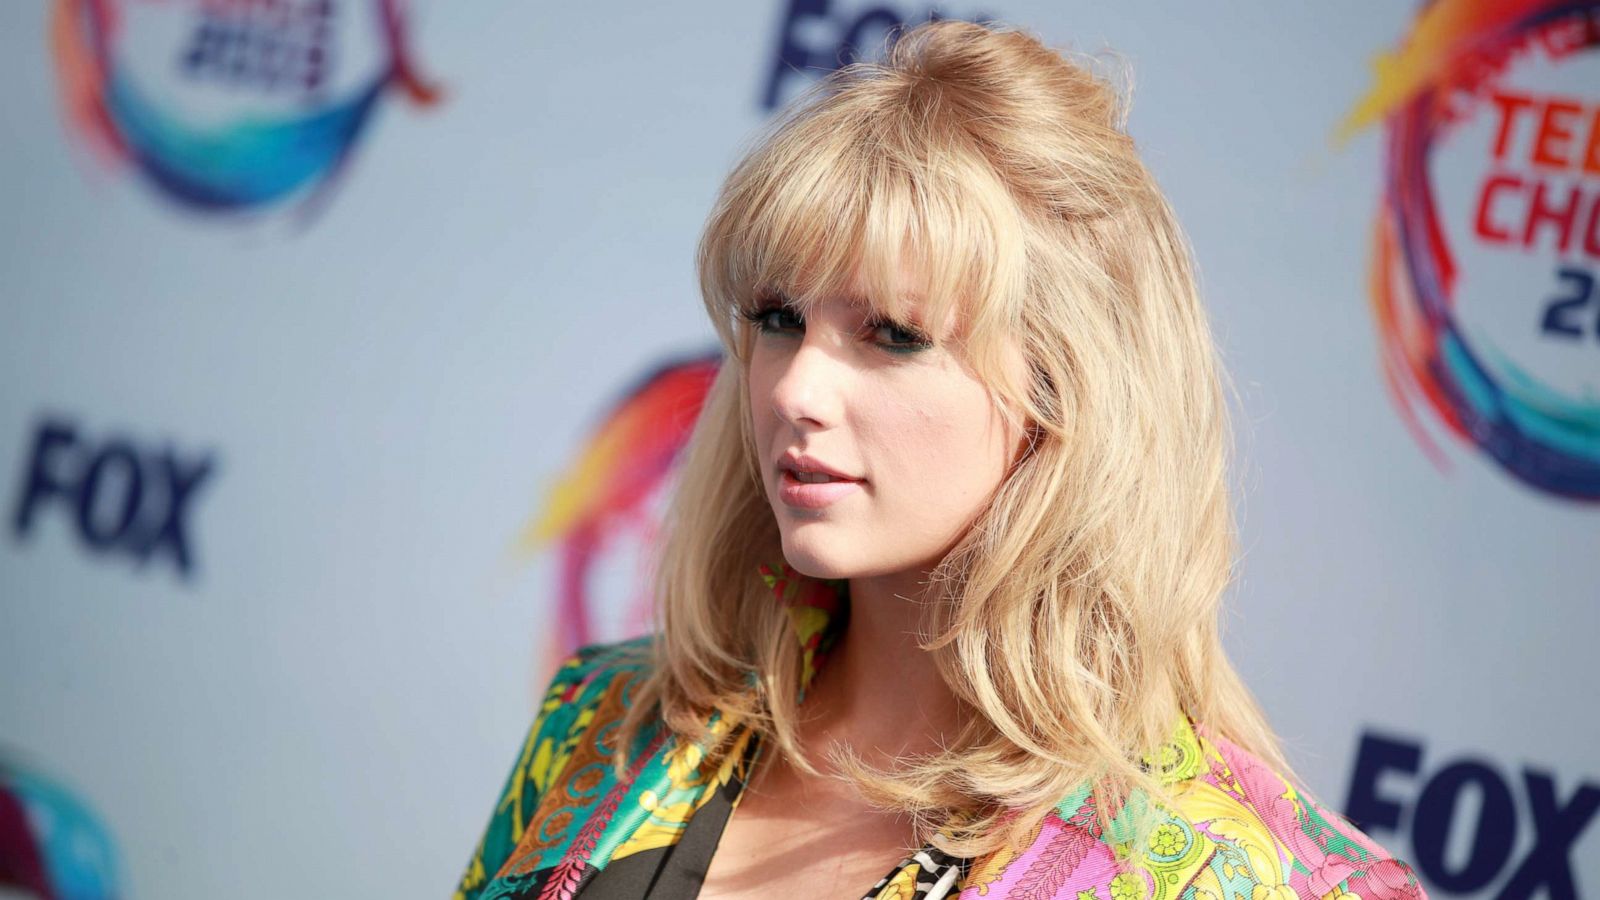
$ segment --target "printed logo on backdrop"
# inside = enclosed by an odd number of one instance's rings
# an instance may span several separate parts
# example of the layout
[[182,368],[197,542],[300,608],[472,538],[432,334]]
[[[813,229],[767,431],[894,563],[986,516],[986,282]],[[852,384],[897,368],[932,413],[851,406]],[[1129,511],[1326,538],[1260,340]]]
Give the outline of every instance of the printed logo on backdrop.
[[1338,130],[1339,142],[1381,119],[1385,136],[1382,204],[1373,236],[1370,290],[1386,384],[1404,422],[1427,456],[1442,470],[1450,469],[1442,442],[1475,449],[1523,484],[1548,495],[1586,502],[1600,498],[1600,126],[1600,2],[1433,0],[1419,13],[1410,36],[1376,63],[1376,81]]
[[131,560],[141,569],[153,563],[169,565],[183,578],[191,578],[197,567],[192,527],[195,501],[217,466],[214,454],[181,450],[169,443],[156,444],[115,433],[100,439],[84,434],[73,420],[51,415],[36,424],[11,515],[12,536],[19,542],[29,539],[52,514],[71,532],[86,551],[98,555]]
[[[1590,829],[1600,811],[1600,784],[1559,775],[1531,765],[1514,772],[1485,758],[1424,759],[1424,746],[1411,740],[1367,732],[1361,738],[1345,813],[1363,832],[1403,834],[1407,822],[1412,849],[1406,858],[1438,893],[1475,894],[1497,884],[1494,896],[1504,898],[1548,897],[1558,900],[1587,896],[1573,874],[1574,847]],[[1525,851],[1515,852],[1519,843],[1529,844]]]
[[0,896],[39,898],[80,898],[84,900],[110,900],[126,896],[126,887],[120,883],[119,863],[108,828],[80,797],[59,782],[15,760],[0,756]]
[[[763,110],[775,110],[808,84],[826,74],[861,58],[872,58],[874,50],[881,50],[893,31],[931,20],[950,18],[935,7],[905,6],[866,2],[836,2],[832,0],[790,0],[780,20],[775,59],[762,88],[760,105]],[[987,22],[993,17],[986,15],[972,15],[968,21]]]
[[347,167],[383,100],[395,93],[414,106],[435,104],[438,91],[419,76],[407,43],[406,19],[397,0],[57,0],[50,29],[61,102],[71,131],[110,167],[140,175],[158,194],[182,208],[203,213],[257,211],[294,201],[309,214]]
[[547,660],[559,660],[585,644],[630,638],[650,631],[653,602],[649,578],[658,529],[679,456],[686,443],[723,358],[719,350],[661,364],[625,390],[599,414],[596,425],[570,465],[557,478],[540,509],[517,539],[516,552],[523,559],[552,546],[556,549],[558,576]]

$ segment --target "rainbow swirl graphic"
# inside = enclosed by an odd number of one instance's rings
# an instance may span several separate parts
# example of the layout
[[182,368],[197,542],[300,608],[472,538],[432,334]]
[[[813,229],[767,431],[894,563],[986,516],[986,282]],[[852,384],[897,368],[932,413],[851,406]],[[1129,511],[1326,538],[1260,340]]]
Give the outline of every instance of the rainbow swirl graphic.
[[[370,80],[333,98],[314,98],[281,115],[244,114],[225,122],[187,112],[135,77],[118,53],[127,9],[112,0],[57,0],[52,20],[51,39],[63,108],[73,130],[104,160],[118,166],[131,165],[165,196],[188,209],[211,212],[257,208],[329,185],[348,160],[380,100],[393,87],[417,106],[436,103],[439,91],[419,78],[406,48],[404,20],[396,0],[375,0],[380,43],[388,57]],[[248,12],[250,4],[215,0],[191,4],[197,11],[222,16],[233,10]]]
[[722,360],[720,350],[661,365],[625,391],[609,408],[577,457],[551,488],[543,510],[528,524],[516,544],[520,556],[531,555],[555,543],[559,548],[560,579],[546,659],[560,659],[587,643],[642,634],[648,626],[651,603],[647,585],[639,584],[619,622],[607,622],[609,633],[602,635],[597,625],[590,577],[622,537],[633,534],[647,548],[653,545],[657,526],[648,504],[664,490],[697,419]]
[[[1550,0],[1432,0],[1419,13],[1413,30],[1396,51],[1377,59],[1375,84],[1337,128],[1336,144],[1380,120],[1386,126],[1384,192],[1375,229],[1370,288],[1386,385],[1407,427],[1437,467],[1448,470],[1444,454],[1425,432],[1416,409],[1425,405],[1451,434],[1488,456],[1521,483],[1553,496],[1582,501],[1600,501],[1600,401],[1590,389],[1558,389],[1515,363],[1480,331],[1462,327],[1456,303],[1462,273],[1441,218],[1440,199],[1457,185],[1430,180],[1429,160],[1448,131],[1472,115],[1487,109],[1509,66],[1534,50],[1570,60],[1600,47],[1600,3]],[[1600,325],[1595,333],[1582,336],[1592,354],[1591,372],[1600,373]],[[1528,221],[1527,236],[1547,223]],[[1600,296],[1594,296],[1585,319],[1600,305]],[[1562,255],[1567,254],[1569,234],[1561,236]],[[1593,172],[1577,176],[1591,186]],[[1522,258],[1535,256],[1525,245]]]

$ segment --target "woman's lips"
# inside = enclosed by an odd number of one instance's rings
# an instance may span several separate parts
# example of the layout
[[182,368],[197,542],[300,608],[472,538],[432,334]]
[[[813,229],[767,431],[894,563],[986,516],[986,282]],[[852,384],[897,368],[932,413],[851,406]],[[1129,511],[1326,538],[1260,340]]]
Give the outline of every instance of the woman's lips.
[[833,480],[819,483],[803,482],[796,478],[795,473],[789,469],[780,469],[780,499],[787,505],[801,508],[818,509],[825,507],[854,492],[862,489],[863,481],[857,480]]

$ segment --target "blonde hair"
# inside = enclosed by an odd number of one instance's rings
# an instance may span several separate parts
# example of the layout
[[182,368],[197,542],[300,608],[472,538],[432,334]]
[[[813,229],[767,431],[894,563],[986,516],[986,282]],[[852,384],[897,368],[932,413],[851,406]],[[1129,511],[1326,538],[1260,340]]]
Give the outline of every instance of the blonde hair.
[[[683,459],[655,565],[659,623],[652,670],[638,690],[617,741],[619,767],[643,724],[658,715],[683,738],[713,741],[712,758],[728,748],[704,726],[710,712],[733,716],[776,742],[795,765],[815,774],[795,742],[801,660],[788,617],[756,575],[757,564],[781,558],[781,540],[760,479],[745,386],[750,331],[740,314],[778,291],[802,308],[861,276],[875,311],[902,321],[904,299],[889,290],[903,256],[927,276],[925,322],[960,313],[959,350],[1005,414],[1029,429],[1031,443],[969,532],[936,568],[927,648],[956,697],[977,714],[942,753],[901,760],[891,772],[836,756],[867,797],[908,814],[940,849],[968,857],[1015,845],[1074,787],[1091,778],[1103,828],[1137,789],[1161,803],[1172,797],[1140,760],[1168,739],[1181,711],[1293,777],[1264,716],[1224,653],[1217,620],[1237,546],[1228,485],[1229,431],[1220,368],[1180,226],[1125,131],[1126,104],[1107,81],[1022,32],[948,20],[924,24],[899,37],[884,63],[854,63],[825,78],[777,117],[724,183],[701,240],[697,262],[705,306],[729,355],[713,384]],[[1001,361],[1006,342],[1017,342],[1028,362],[1030,383],[1012,384]]]

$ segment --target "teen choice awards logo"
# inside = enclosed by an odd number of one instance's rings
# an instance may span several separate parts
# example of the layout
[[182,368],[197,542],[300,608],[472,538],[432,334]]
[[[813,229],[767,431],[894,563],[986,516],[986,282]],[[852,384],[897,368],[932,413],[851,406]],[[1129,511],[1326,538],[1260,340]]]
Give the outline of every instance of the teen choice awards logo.
[[1397,49],[1377,59],[1375,83],[1339,127],[1339,141],[1381,120],[1384,132],[1382,204],[1374,230],[1370,290],[1386,383],[1407,426],[1432,461],[1448,469],[1443,443],[1475,448],[1521,483],[1553,496],[1594,503],[1600,496],[1600,139],[1600,2],[1431,0]]
[[57,0],[52,18],[51,39],[65,115],[73,131],[107,164],[135,171],[167,198],[192,211],[223,212],[259,209],[297,198],[308,202],[322,195],[344,168],[384,98],[395,92],[415,106],[435,103],[438,91],[419,77],[408,48],[405,18],[397,0]]
[[128,895],[122,882],[118,857],[106,825],[81,798],[58,781],[6,754],[0,754],[0,897],[33,898],[74,898],[78,900],[112,900]]

